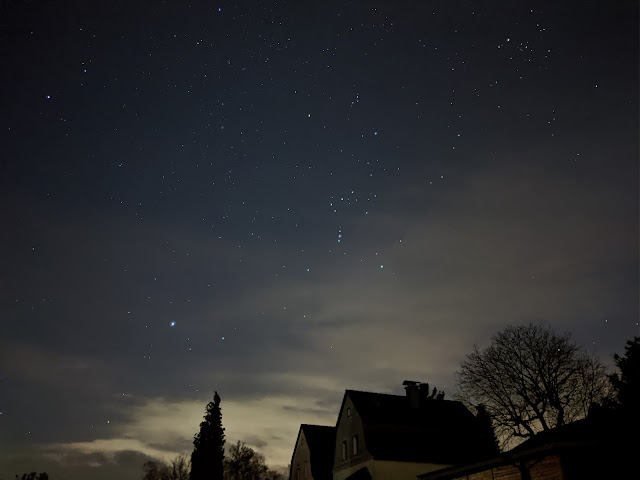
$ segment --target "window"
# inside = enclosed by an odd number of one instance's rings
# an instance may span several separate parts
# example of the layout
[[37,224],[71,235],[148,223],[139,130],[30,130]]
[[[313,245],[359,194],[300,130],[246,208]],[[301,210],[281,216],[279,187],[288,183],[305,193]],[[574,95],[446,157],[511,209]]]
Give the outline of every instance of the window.
[[347,459],[347,443],[348,442],[344,441],[342,443],[342,459],[343,461]]
[[353,456],[357,456],[359,452],[358,447],[358,436],[356,435],[354,435],[352,439],[352,446]]
[[347,415],[347,417],[351,417],[351,410],[349,406],[346,411]]
[[295,476],[295,480],[301,480],[300,475],[300,468],[298,465],[297,467]]

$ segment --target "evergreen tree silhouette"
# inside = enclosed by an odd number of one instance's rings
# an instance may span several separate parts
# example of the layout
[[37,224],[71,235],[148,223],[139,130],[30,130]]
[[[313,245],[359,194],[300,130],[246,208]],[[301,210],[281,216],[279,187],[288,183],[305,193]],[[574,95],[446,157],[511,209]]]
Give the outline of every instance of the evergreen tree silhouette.
[[222,426],[220,404],[220,397],[216,391],[213,400],[207,405],[204,420],[200,425],[200,432],[195,435],[194,440],[194,449],[191,456],[191,467],[190,480],[223,480],[223,474],[224,446],[225,441],[224,430]]
[[476,408],[477,413],[476,417],[476,421],[478,425],[480,438],[484,441],[482,444],[486,446],[486,451],[482,454],[489,455],[494,455],[499,453],[499,444],[492,423],[491,418],[483,404],[479,404]]
[[624,356],[614,354],[614,360],[620,372],[611,374],[609,378],[616,394],[618,403],[617,409],[630,420],[640,421],[640,414],[637,409],[640,404],[640,337],[636,337],[626,342]]

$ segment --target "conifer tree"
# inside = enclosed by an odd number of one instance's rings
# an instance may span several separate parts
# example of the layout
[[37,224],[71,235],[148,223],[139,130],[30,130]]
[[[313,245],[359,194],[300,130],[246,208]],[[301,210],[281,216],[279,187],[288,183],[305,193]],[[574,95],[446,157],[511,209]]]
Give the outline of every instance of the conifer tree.
[[223,474],[224,446],[225,441],[224,430],[222,426],[220,404],[220,397],[216,391],[213,400],[207,405],[204,420],[200,425],[200,431],[194,436],[194,449],[191,456],[191,469],[190,480],[223,480]]
[[638,420],[640,419],[638,408],[640,404],[640,337],[636,337],[626,342],[625,355],[614,354],[614,360],[620,372],[610,375],[609,378],[614,389],[618,403],[618,408],[621,412]]
[[487,451],[482,454],[491,455],[499,454],[499,444],[492,423],[491,418],[483,404],[479,404],[476,408],[477,413],[476,417],[476,421],[478,425],[480,438]]

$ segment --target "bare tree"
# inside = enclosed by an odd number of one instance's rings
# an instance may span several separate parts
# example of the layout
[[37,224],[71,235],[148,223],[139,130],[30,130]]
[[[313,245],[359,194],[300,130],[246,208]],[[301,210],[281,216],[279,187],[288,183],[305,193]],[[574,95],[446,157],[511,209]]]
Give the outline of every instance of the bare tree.
[[148,461],[143,465],[144,475],[142,480],[189,480],[190,476],[190,460],[184,455],[180,455],[173,460],[172,460],[170,465],[166,465],[164,462],[152,460]]
[[234,445],[229,448],[229,456],[224,459],[226,478],[232,480],[260,480],[266,474],[268,469],[265,463],[265,457],[260,453],[255,451],[243,442],[239,441]]
[[148,460],[150,461],[145,462],[143,466],[144,474],[142,480],[168,480],[169,473],[169,469],[167,465],[163,462],[152,460]]
[[16,480],[20,479],[21,480],[48,480],[49,478],[48,474],[45,472],[40,473],[34,472],[28,473],[30,474],[24,473],[20,478],[16,473]]
[[184,455],[180,455],[173,460],[172,461],[170,467],[170,480],[189,480],[190,476],[190,461],[188,457]]
[[557,335],[548,327],[530,324],[525,326],[510,326],[493,336],[490,346],[482,350],[475,346],[472,353],[467,356],[456,373],[460,391],[459,398],[468,405],[475,406],[483,405],[504,445],[514,440],[532,437],[538,431],[554,428],[586,416],[591,405],[600,402],[607,394],[607,378],[604,368],[598,359],[573,342],[569,334]]

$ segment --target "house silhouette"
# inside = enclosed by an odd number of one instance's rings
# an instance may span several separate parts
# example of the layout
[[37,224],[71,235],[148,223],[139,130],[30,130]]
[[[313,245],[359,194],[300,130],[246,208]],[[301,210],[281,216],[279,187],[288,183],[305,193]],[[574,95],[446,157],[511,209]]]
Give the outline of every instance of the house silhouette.
[[[475,461],[498,453],[486,430],[486,424],[478,420],[461,402],[445,400],[436,390],[430,393],[428,384],[410,381],[404,381],[406,395],[395,395],[349,390],[345,391],[335,427],[301,426],[291,462],[291,480],[357,480],[362,479],[387,480],[415,479],[417,475]],[[327,450],[333,451],[332,457],[326,454]]]

